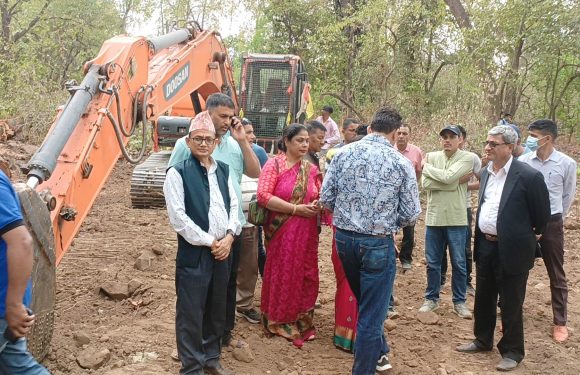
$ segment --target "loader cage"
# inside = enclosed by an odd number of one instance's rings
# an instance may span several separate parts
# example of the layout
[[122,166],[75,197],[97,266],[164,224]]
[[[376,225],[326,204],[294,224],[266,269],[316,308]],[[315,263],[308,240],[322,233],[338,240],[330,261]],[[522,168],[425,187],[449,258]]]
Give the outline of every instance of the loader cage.
[[303,64],[296,56],[272,55],[245,55],[243,60],[240,89],[241,107],[245,117],[251,121],[259,144],[264,145],[268,151],[272,152],[273,141],[280,137],[286,124],[292,122],[298,122],[295,116],[300,104],[300,96],[302,92],[305,80]]

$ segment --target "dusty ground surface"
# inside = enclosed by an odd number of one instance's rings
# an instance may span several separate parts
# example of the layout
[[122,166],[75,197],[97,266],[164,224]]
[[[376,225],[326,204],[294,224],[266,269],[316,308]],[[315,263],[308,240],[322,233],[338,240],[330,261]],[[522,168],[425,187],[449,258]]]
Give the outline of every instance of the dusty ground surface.
[[[57,299],[56,324],[50,352],[44,363],[53,374],[178,374],[179,366],[170,356],[174,348],[174,265],[176,238],[170,227],[164,210],[139,210],[131,208],[129,194],[131,167],[121,160],[96,202],[74,243],[57,269]],[[417,320],[417,309],[422,303],[425,284],[424,245],[424,223],[419,222],[416,229],[417,240],[413,269],[405,274],[398,272],[395,289],[400,317],[393,321],[396,326],[389,334],[393,374],[492,374],[496,363],[500,358],[497,350],[487,354],[465,355],[454,351],[455,346],[472,338],[472,321],[459,319],[453,312],[449,282],[443,291],[441,308],[437,311],[438,321],[435,325],[425,325]],[[251,325],[239,318],[235,333],[249,343],[254,359],[250,364],[236,360],[231,351],[224,351],[223,364],[241,374],[348,374],[352,363],[352,355],[332,346],[335,282],[330,256],[330,231],[326,228],[322,232],[319,254],[321,308],[316,311],[317,339],[298,350],[282,338],[266,338],[258,325]],[[580,374],[580,260],[580,208],[577,200],[566,225],[566,269],[569,281],[569,325],[572,335],[566,344],[554,344],[550,335],[552,324],[549,283],[543,264],[539,261],[530,276],[525,307],[526,359],[513,374]],[[100,293],[100,286],[109,281],[126,283],[136,279],[141,285],[130,299],[114,301]],[[94,357],[97,352],[107,359],[98,370],[85,370],[76,362],[83,356]],[[13,166],[19,166],[31,148],[12,143],[8,156],[13,158]],[[152,251],[159,255],[151,255],[149,269],[142,271],[133,268],[137,258]],[[259,285],[255,295],[259,306]],[[473,298],[469,297],[468,304],[473,307]]]

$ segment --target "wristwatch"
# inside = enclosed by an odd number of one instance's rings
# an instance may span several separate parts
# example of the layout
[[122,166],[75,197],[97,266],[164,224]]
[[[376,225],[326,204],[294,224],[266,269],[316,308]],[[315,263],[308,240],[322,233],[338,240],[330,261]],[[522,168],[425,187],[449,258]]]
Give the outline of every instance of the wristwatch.
[[235,238],[235,234],[233,230],[229,229],[228,229],[226,233],[226,237],[228,234],[232,235],[233,238]]

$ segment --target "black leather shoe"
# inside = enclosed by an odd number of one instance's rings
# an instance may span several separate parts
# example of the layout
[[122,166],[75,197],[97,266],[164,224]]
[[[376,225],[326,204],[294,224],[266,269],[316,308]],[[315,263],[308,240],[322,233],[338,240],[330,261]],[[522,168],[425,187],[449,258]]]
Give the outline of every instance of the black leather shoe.
[[511,371],[515,369],[519,364],[519,363],[512,359],[505,357],[503,357],[501,361],[496,365],[496,369],[499,371]]
[[224,368],[221,364],[216,367],[204,367],[204,371],[206,374],[213,375],[235,375],[235,373],[231,370]]
[[471,343],[464,344],[457,347],[456,348],[457,351],[464,353],[475,353],[489,351],[492,349],[490,349],[481,348],[475,344],[475,342],[469,342]]

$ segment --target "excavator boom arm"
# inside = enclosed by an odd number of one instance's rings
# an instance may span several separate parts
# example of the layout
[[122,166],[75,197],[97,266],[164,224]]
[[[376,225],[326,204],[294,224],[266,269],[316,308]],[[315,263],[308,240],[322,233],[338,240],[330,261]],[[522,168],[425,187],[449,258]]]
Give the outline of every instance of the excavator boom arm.
[[132,162],[140,161],[144,148],[138,158],[133,160],[127,151],[126,146],[135,129],[137,121],[142,121],[143,149],[146,141],[145,125],[150,121],[153,125],[154,149],[158,148],[156,122],[160,115],[192,116],[200,110],[208,96],[217,92],[227,92],[238,106],[231,67],[225,48],[217,32],[194,29],[181,29],[169,34],[147,40],[143,37],[115,36],[104,43],[97,57],[85,65],[85,76],[81,84],[68,86],[71,96],[67,103],[58,109],[56,118],[40,148],[30,161],[27,185],[39,192],[52,209],[50,215],[54,231],[56,263],[60,261],[70,246],[82,223],[120,156],[124,155]]

